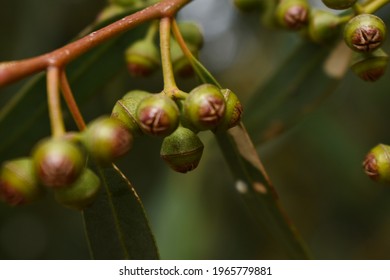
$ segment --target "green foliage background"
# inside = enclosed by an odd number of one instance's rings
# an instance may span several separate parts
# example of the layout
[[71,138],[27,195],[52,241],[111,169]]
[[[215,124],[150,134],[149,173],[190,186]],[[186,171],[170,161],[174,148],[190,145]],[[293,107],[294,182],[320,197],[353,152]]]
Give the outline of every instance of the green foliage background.
[[[387,187],[373,183],[363,173],[361,163],[368,150],[379,142],[390,144],[390,134],[386,124],[390,114],[388,107],[390,87],[388,72],[380,81],[373,84],[364,82],[349,73],[335,91],[315,113],[310,114],[286,133],[258,147],[259,154],[279,194],[288,214],[302,234],[316,259],[388,259],[390,255],[390,191]],[[205,133],[201,135],[205,145],[204,155],[198,169],[186,175],[174,173],[159,159],[159,140],[146,138],[139,139],[130,155],[118,163],[132,182],[143,201],[163,259],[217,259],[288,258],[278,241],[262,227],[256,225],[235,191],[232,176],[212,135]],[[262,28],[256,16],[242,15],[234,9],[229,0],[196,0],[183,10],[180,17],[197,19],[205,30],[206,38],[205,47],[201,54],[201,60],[224,86],[233,89],[244,102],[275,73],[300,42],[296,34]],[[82,29],[93,21],[106,2],[85,0],[19,0],[3,2],[0,11],[0,61],[25,58],[46,52],[61,46],[76,36]],[[30,206],[15,208],[0,205],[0,259],[84,259],[89,257],[81,215],[56,204],[50,196]],[[161,72],[148,79],[130,79],[124,66],[104,87],[99,88],[93,96],[86,100],[82,108],[87,120],[110,112],[116,100],[129,90],[139,88],[156,92],[162,89]],[[0,89],[0,109],[21,86],[24,82]],[[181,89],[189,90],[198,84],[195,80],[178,80]],[[25,155],[24,149],[18,150],[19,143],[14,143],[14,155]],[[385,19],[389,9],[383,9],[380,14]],[[74,128],[74,124],[69,120],[68,128]],[[31,148],[34,143],[23,143]],[[38,123],[36,127],[48,125]],[[390,50],[387,42],[385,49]]]

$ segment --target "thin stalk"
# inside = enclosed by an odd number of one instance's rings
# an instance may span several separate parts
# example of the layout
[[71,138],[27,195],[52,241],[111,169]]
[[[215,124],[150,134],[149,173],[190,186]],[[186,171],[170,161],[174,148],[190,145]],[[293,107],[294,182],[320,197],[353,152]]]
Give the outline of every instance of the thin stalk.
[[49,67],[47,70],[47,93],[49,110],[49,114],[51,126],[52,135],[55,137],[59,137],[65,134],[65,128],[62,115],[61,104],[60,100],[59,87],[60,71],[58,67]]
[[86,124],[77,104],[69,84],[65,70],[62,70],[60,74],[60,80],[62,93],[65,100],[75,122],[77,126],[80,131],[84,130],[86,128]]
[[365,13],[370,14],[375,12],[385,5],[389,3],[390,1],[390,0],[377,0],[368,3],[364,5],[362,5],[362,12]]
[[206,81],[215,85],[219,87],[220,88],[222,88],[218,81],[214,78],[208,70],[197,60],[188,47],[181,33],[177,23],[175,19],[172,19],[172,30],[176,40],[178,43],[183,53],[189,61],[197,74],[200,77],[201,81],[202,79],[205,83]]
[[163,76],[164,84],[164,92],[169,95],[172,90],[177,88],[174,75],[171,59],[170,42],[171,23],[171,19],[166,17],[160,20],[160,43],[161,59]]

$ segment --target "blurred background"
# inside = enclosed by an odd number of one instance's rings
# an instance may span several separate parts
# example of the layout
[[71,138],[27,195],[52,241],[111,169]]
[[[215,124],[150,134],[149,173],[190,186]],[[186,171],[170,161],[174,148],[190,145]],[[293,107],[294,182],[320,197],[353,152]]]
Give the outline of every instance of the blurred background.
[[[363,82],[349,72],[331,96],[316,110],[282,135],[258,146],[258,152],[277,190],[286,211],[301,233],[316,259],[390,259],[390,187],[371,182],[362,170],[362,162],[367,152],[378,143],[390,144],[390,133],[387,122],[390,116],[388,95],[390,91],[389,73],[376,83]],[[201,138],[205,145],[204,155],[198,168],[189,174],[175,174],[159,158],[160,140],[145,138],[138,140],[129,156],[118,163],[134,185],[143,201],[163,259],[281,259],[288,258],[277,240],[262,227],[257,225],[235,191],[233,178],[211,133],[202,133]],[[205,44],[199,58],[223,85],[239,95],[244,104],[283,64],[302,39],[296,34],[262,27],[257,14],[242,14],[233,7],[231,0],[195,0],[180,13],[179,18],[196,20],[204,30]],[[0,61],[26,58],[44,53],[66,44],[95,19],[97,14],[106,4],[104,0],[18,0],[14,1],[2,1],[0,12]],[[50,197],[32,205],[16,208],[0,205],[0,259],[89,259],[81,214],[59,206]],[[102,114],[109,114],[116,101],[129,90],[137,88],[157,92],[162,89],[161,71],[147,79],[131,79],[124,66],[105,87],[101,88],[82,108],[87,121]],[[26,81],[0,89],[0,107],[4,104]],[[178,85],[188,91],[199,83],[196,79],[178,80]],[[384,19],[389,18],[390,9],[384,8],[378,13]],[[312,1],[313,5],[323,6],[317,1]],[[384,48],[389,51],[388,41]],[[13,149],[18,150],[18,142]]]

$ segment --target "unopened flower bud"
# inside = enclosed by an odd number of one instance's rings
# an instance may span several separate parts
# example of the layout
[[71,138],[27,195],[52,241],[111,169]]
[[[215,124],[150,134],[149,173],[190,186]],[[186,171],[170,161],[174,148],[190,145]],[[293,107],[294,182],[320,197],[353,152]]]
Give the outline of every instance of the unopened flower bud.
[[364,170],[367,175],[372,179],[376,181],[381,182],[390,183],[390,146],[382,144],[380,144],[371,149],[367,155],[363,163]]
[[339,27],[340,25],[340,18],[336,15],[330,12],[321,10],[315,10],[311,13],[309,22],[308,31],[309,38],[314,42],[320,44],[324,44],[328,43],[335,38],[336,38],[340,31]]
[[154,71],[158,69],[160,58],[158,49],[156,45],[152,41],[146,40],[140,40],[133,43],[126,51],[125,56],[127,64],[128,69],[131,75],[136,76],[143,76],[145,77],[151,75]]
[[309,13],[309,6],[306,0],[281,0],[278,5],[276,11],[276,15],[279,22],[282,26],[288,29],[297,30],[304,26],[308,23]]
[[260,0],[234,0],[234,4],[236,8],[243,12],[250,12],[260,10],[262,6],[262,1]]
[[204,84],[197,87],[190,92],[189,95],[184,102],[184,113],[187,120],[196,128],[200,130],[207,130],[215,128],[216,126],[220,124],[225,114],[226,108],[225,100],[219,88],[213,85],[209,84]]
[[161,149],[160,154],[162,159],[174,170],[178,172],[185,173],[194,169],[197,167],[201,158],[204,146],[198,136],[192,131],[186,128],[179,126],[172,134],[164,138]]
[[322,1],[327,7],[332,9],[339,10],[347,9],[353,6],[357,1],[358,0],[322,0]]
[[142,131],[146,134],[154,136],[166,136],[172,133],[177,127],[179,123],[179,111],[178,107],[174,101],[170,98],[164,95],[156,94],[143,99],[138,105],[136,114],[138,122]]
[[48,187],[59,188],[68,186],[77,180],[85,165],[85,159],[82,150],[74,143],[68,140],[60,138],[48,138],[50,139],[45,139],[39,142],[34,149],[32,155],[34,162],[37,175],[42,184]]
[[355,74],[365,81],[370,81],[372,82],[377,80],[382,77],[386,70],[388,64],[389,58],[387,54],[381,49],[378,49],[374,51],[369,53],[362,53],[354,52],[352,57],[351,68]]
[[59,189],[55,191],[54,196],[57,202],[67,207],[78,210],[82,210],[94,202],[99,192],[101,183],[99,178],[94,172],[87,168],[86,168],[76,182],[66,188]]
[[4,163],[1,168],[0,173],[0,199],[6,203],[13,206],[18,205],[26,204],[35,200],[40,197],[42,193],[42,189],[39,184],[38,180],[35,173],[34,164],[33,160],[30,158],[20,158],[22,159],[11,160]]
[[224,97],[226,105],[226,110],[223,118],[220,124],[217,126],[216,131],[224,131],[235,126],[240,122],[243,109],[241,104],[236,94],[234,93],[229,89],[222,89],[221,91]]
[[199,26],[199,25],[194,22],[190,21],[180,21],[179,23],[178,21],[178,26],[181,33],[185,42],[190,45],[194,47],[198,50],[203,46],[204,39],[203,37],[203,33]]
[[87,149],[96,160],[101,164],[107,164],[112,162],[126,154],[131,149],[133,142],[133,137],[129,130],[119,120],[105,116],[103,116],[93,121],[84,132],[83,138],[83,142]]
[[354,17],[345,25],[344,34],[344,39],[347,45],[353,50],[359,52],[370,52],[375,50],[379,48],[383,43],[385,39],[386,35],[386,27],[383,21],[378,17],[372,14],[361,14]]
[[132,90],[126,94],[123,98],[117,101],[114,107],[112,112],[111,117],[120,120],[129,130],[133,136],[138,136],[143,134],[141,129],[137,121],[136,114],[136,110],[141,100],[151,95],[151,93],[145,91],[139,90]]

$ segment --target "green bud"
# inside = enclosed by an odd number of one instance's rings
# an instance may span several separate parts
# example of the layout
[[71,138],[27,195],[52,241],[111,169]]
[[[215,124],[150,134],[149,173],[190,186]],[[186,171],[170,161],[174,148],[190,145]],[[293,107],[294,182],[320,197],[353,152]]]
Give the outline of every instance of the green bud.
[[131,75],[136,76],[141,76],[145,77],[150,75],[156,70],[157,70],[160,62],[160,58],[159,51],[156,45],[152,42],[148,40],[140,40],[135,42],[126,49],[125,56],[126,60],[128,69]]
[[127,7],[131,7],[136,5],[141,1],[139,0],[109,0],[109,2],[115,5],[117,5]]
[[374,51],[369,53],[362,53],[354,52],[352,59],[351,68],[355,74],[365,81],[370,81],[372,82],[377,80],[382,77],[386,70],[388,64],[389,58],[387,54],[381,49],[378,49]]
[[156,94],[143,99],[139,104],[137,108],[136,115],[139,124],[142,131],[146,134],[154,136],[166,136],[172,133],[177,127],[179,123],[179,111],[178,107],[174,101],[170,98],[166,96],[161,94]]
[[67,207],[78,210],[83,210],[88,206],[93,203],[97,196],[100,189],[101,183],[99,178],[94,172],[87,168],[86,168],[77,181],[72,184],[66,188],[59,189],[54,192],[54,196],[57,202]]
[[196,134],[192,131],[186,128],[179,126],[172,134],[164,138],[161,149],[160,154],[162,159],[174,170],[178,172],[185,173],[194,169],[198,166],[200,160],[203,152],[204,145]]
[[370,151],[366,156],[365,160],[363,162],[363,166],[366,174],[373,180],[380,182],[390,183],[390,146],[382,144],[379,144],[372,149]]
[[185,42],[198,50],[203,46],[204,39],[203,37],[203,33],[199,26],[199,25],[194,22],[188,21],[180,21],[179,23],[178,21],[178,26],[181,33]]
[[243,12],[248,12],[257,11],[261,9],[262,5],[262,1],[260,0],[234,0],[234,4],[236,8]]
[[6,203],[13,206],[25,204],[29,203],[36,200],[40,197],[42,193],[42,189],[39,184],[35,172],[33,159],[29,158],[22,158],[19,159],[8,161],[3,164],[0,171],[0,199]]
[[116,119],[105,116],[103,116],[90,123],[84,132],[83,138],[83,142],[90,154],[101,164],[107,164],[112,162],[126,154],[131,149],[133,141],[132,133],[124,126],[122,122]]
[[196,129],[203,130],[207,130],[215,128],[216,126],[220,124],[225,114],[226,106],[225,102],[224,97],[219,88],[213,85],[209,84],[204,84],[197,87],[190,92],[189,95],[184,102],[184,111],[185,117]]
[[115,5],[116,4],[113,4],[106,6],[99,14],[97,18],[97,22],[102,22],[112,18],[124,12],[125,10],[126,9],[121,6]]
[[133,136],[139,136],[143,134],[141,129],[137,121],[136,114],[136,110],[139,103],[145,98],[151,95],[151,93],[145,91],[139,90],[132,90],[126,94],[123,98],[117,101],[114,107],[112,112],[111,117],[120,120],[129,130]]
[[83,152],[77,145],[70,141],[62,138],[49,138],[40,141],[34,149],[32,155],[34,162],[36,172],[41,183],[47,187],[54,188],[59,188],[68,186],[77,180],[85,165],[85,160]]
[[336,38],[340,31],[339,27],[340,25],[340,20],[338,16],[330,12],[320,10],[316,10],[311,13],[309,23],[308,30],[309,38],[314,42],[320,44],[324,44]]
[[322,0],[323,3],[328,7],[332,9],[339,10],[347,9],[353,6],[357,1],[358,0]]
[[309,6],[306,0],[281,0],[278,5],[276,9],[276,16],[279,23],[282,27],[293,30],[297,30],[301,28],[306,25],[307,25],[309,16]]
[[226,131],[226,130],[235,126],[240,122],[243,109],[241,104],[236,94],[234,93],[229,89],[222,89],[221,91],[224,97],[226,105],[226,111],[222,120],[220,124],[217,126],[216,131]]
[[[180,77],[184,78],[188,78],[193,76],[194,75],[194,71],[192,66],[190,62],[186,56],[184,54],[181,49],[179,45],[176,41],[172,39],[170,48],[171,52],[171,57],[172,65],[174,73]],[[191,50],[192,54],[196,57],[198,56],[198,52],[197,48],[189,44],[188,43],[187,47]]]
[[370,14],[361,14],[354,17],[345,25],[344,34],[344,39],[347,45],[353,50],[359,52],[370,52],[375,50],[379,48],[383,43],[385,39],[386,35],[386,27],[383,21],[378,17],[374,15]]

